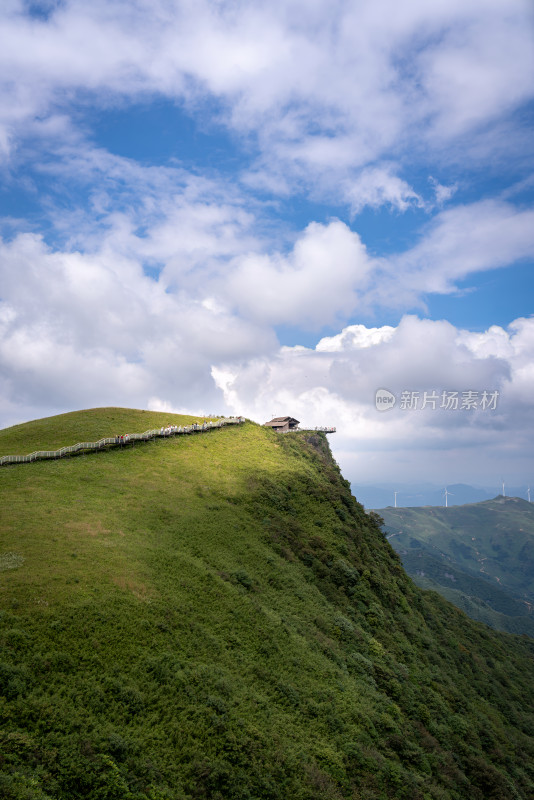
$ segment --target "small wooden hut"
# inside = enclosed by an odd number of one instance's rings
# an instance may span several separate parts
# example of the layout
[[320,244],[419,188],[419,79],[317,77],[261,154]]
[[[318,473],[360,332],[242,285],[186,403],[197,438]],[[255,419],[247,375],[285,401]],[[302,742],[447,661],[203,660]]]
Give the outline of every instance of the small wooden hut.
[[270,427],[274,430],[282,433],[294,430],[298,430],[299,421],[289,416],[281,417],[274,418],[270,421],[264,423],[264,426]]

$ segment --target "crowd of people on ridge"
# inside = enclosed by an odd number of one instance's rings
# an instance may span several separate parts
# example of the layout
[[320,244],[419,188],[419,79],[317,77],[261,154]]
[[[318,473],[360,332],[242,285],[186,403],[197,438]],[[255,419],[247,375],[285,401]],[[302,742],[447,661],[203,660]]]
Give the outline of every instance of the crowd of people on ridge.
[[[212,421],[208,422],[204,419],[203,423],[196,422],[189,426],[184,427],[170,424],[161,427],[158,435],[164,437],[184,432],[188,429],[196,431],[205,430],[210,427],[212,427]],[[115,436],[115,444],[120,445],[127,444],[130,440],[130,434],[118,435]]]

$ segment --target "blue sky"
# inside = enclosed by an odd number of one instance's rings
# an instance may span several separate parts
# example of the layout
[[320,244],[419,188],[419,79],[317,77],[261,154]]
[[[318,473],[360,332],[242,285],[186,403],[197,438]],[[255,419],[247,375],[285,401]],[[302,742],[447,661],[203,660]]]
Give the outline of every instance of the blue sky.
[[[275,0],[271,3],[173,0],[25,2],[9,0],[2,5],[0,33],[0,424],[6,425],[77,408],[120,405],[202,413],[243,413],[262,423],[272,412],[293,414],[309,425],[334,424],[340,430],[331,444],[348,478],[357,483],[403,480],[492,484],[495,472],[518,484],[532,483],[534,365],[534,165],[533,140],[534,81],[533,8],[529,0],[341,1]],[[401,392],[499,392],[496,409],[400,408]],[[399,399],[392,411],[378,413],[374,392],[385,387]]]

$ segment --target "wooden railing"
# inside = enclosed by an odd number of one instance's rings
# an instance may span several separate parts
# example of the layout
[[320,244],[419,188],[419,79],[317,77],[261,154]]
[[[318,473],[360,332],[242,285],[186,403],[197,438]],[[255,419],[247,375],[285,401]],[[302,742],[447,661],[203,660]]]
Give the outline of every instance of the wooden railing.
[[336,432],[336,427],[324,427],[326,426],[318,427],[302,427],[298,427],[292,428],[286,431],[280,431],[283,433],[300,432],[304,431],[309,432],[315,432],[313,431],[328,433],[332,433]]
[[320,427],[309,428],[305,428],[299,427],[298,430],[301,431],[316,431],[328,433],[332,433],[336,432],[336,427],[322,426],[318,426]]
[[46,459],[55,459],[86,451],[99,450],[112,447],[120,447],[132,444],[136,441],[146,441],[156,438],[165,438],[177,435],[204,432],[232,424],[240,424],[245,421],[243,417],[220,418],[216,422],[197,423],[187,426],[170,426],[146,431],[142,433],[132,434],[127,434],[123,436],[107,437],[101,439],[96,442],[83,442],[70,446],[63,447],[57,450],[37,451],[27,455],[8,455],[0,457],[0,466],[17,463],[26,463]]

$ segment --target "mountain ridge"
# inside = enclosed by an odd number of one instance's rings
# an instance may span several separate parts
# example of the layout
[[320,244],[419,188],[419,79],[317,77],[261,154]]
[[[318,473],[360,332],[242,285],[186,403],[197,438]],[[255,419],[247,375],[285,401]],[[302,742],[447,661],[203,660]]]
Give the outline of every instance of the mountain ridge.
[[475,618],[501,630],[534,636],[534,506],[523,498],[498,496],[490,500],[448,508],[440,507],[424,507],[401,509],[386,508],[378,512],[384,520],[387,538],[399,553],[408,572],[419,586],[436,590]]
[[[445,486],[438,486],[430,484],[406,484],[398,482],[394,484],[374,485],[360,484],[353,480],[352,484],[353,492],[358,499],[366,508],[377,510],[394,505],[396,496],[396,507],[403,507],[407,508],[429,506],[445,506]],[[449,483],[447,487],[448,493],[448,507],[477,503],[494,498],[498,492],[497,487],[491,488],[471,485],[463,483]],[[526,486],[506,487],[509,496],[527,497],[528,491]]]

